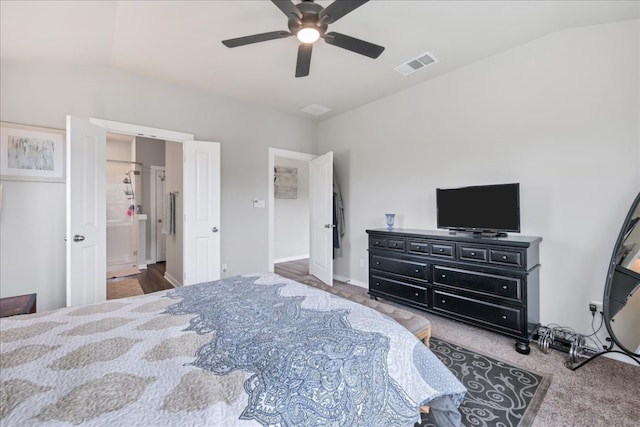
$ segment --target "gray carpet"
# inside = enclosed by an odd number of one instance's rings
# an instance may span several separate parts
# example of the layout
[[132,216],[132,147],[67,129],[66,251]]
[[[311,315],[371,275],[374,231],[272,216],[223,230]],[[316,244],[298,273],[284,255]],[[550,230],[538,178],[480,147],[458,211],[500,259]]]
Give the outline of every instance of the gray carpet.
[[[467,393],[459,409],[462,417],[462,426],[479,426],[526,427],[530,426],[549,386],[550,378],[544,376],[434,337],[430,341],[430,348],[433,352],[467,388]],[[428,414],[423,414],[419,427],[437,427]]]

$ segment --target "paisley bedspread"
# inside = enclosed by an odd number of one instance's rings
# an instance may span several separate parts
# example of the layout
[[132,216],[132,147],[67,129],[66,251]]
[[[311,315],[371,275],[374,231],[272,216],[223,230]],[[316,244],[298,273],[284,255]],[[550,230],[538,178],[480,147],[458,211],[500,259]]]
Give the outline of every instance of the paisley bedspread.
[[458,424],[457,408],[466,391],[444,365],[409,332],[387,316],[365,306],[270,273],[234,277],[142,296],[21,316],[0,319],[0,424],[4,426],[57,426],[62,425],[111,426],[410,426],[419,420],[419,408],[428,403],[444,423]]

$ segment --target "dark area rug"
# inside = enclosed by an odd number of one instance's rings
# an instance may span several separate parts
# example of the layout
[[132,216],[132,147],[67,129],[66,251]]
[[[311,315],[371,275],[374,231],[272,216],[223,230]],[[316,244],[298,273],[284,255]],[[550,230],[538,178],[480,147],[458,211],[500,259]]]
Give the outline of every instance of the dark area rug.
[[[462,417],[462,426],[510,426],[525,427],[530,426],[549,386],[550,377],[544,376],[448,342],[432,337],[430,341],[430,349],[454,374],[464,385],[468,391],[459,409]],[[426,427],[436,426],[427,414],[423,414],[421,423],[415,426]]]

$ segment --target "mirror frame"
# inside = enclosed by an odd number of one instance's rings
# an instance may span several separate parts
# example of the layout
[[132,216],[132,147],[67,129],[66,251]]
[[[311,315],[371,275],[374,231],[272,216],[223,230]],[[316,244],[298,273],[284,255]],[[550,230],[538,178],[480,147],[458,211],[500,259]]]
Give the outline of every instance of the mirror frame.
[[640,204],[640,193],[638,193],[627,214],[614,247],[606,279],[603,300],[603,317],[606,328],[613,342],[609,350],[612,348],[614,343],[624,352],[633,356],[640,356],[640,353],[635,353],[635,350],[630,350],[619,342],[613,331],[609,310],[611,301],[610,301],[612,282],[613,284],[613,276],[618,265],[616,260],[620,247],[625,239],[632,217]]

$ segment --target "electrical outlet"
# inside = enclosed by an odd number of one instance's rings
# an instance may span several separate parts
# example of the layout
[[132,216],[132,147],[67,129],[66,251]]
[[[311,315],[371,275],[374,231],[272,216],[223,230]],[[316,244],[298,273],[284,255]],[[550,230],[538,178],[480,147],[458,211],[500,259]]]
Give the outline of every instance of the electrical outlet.
[[591,301],[589,304],[589,310],[593,313],[603,313],[603,303],[598,301]]
[[226,272],[228,268],[227,264],[222,264],[221,266],[222,272]]

